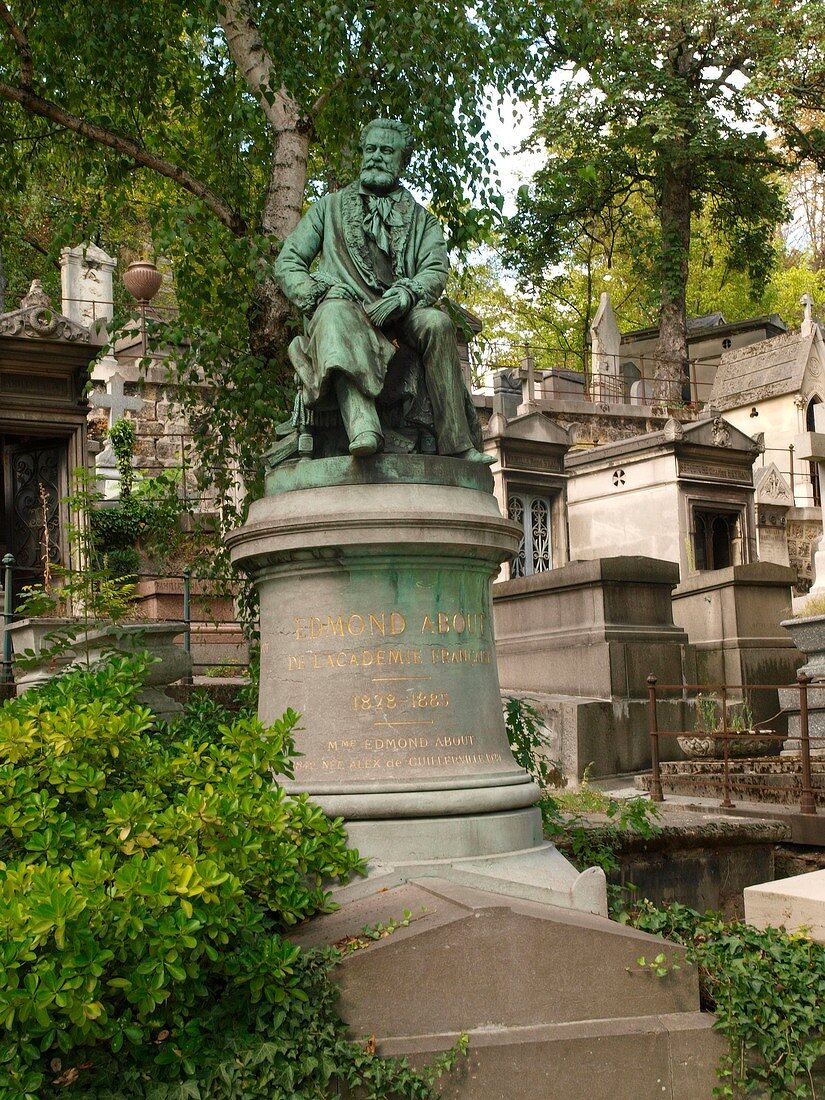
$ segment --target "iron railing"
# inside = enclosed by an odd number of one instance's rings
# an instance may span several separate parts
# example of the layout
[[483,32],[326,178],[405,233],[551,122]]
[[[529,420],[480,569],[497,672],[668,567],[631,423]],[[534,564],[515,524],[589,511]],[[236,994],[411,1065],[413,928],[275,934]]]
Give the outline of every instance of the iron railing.
[[[728,704],[732,693],[752,693],[758,691],[786,691],[795,687],[799,693],[799,713],[800,725],[798,769],[791,773],[798,786],[800,814],[815,815],[817,810],[811,763],[811,746],[808,691],[811,680],[805,673],[799,673],[795,685],[757,684],[740,685],[722,684],[661,684],[653,673],[647,679],[649,702],[649,729],[651,748],[651,773],[649,791],[652,802],[665,802],[660,754],[660,739],[665,738],[711,738],[722,743],[721,772],[720,777],[704,774],[694,777],[680,774],[679,781],[689,785],[692,779],[704,786],[720,786],[722,796],[720,807],[726,809],[735,808],[731,796],[734,788],[759,790],[763,794],[773,791],[787,793],[788,788],[769,782],[765,775],[756,780],[733,779],[731,775],[731,744],[739,740],[775,742],[778,738],[776,731],[765,728],[769,722],[794,711],[786,707],[770,719],[756,722],[750,730],[732,729],[729,723]],[[716,695],[720,698],[720,727],[713,730],[666,731],[659,729],[658,708],[660,693],[666,691],[686,692],[693,691]],[[795,756],[784,756],[789,768],[797,762]]]
[[[191,568],[186,565],[179,574],[140,572],[133,575],[139,580],[178,580],[182,582],[182,615],[176,619],[153,618],[146,622],[180,622],[184,625],[181,634],[181,645],[186,652],[191,654],[193,632],[204,645],[211,629],[216,632],[222,628],[230,628],[240,633],[242,627],[234,620],[219,621],[214,618],[197,616],[192,613],[193,600],[206,602],[232,596],[231,592],[193,592],[193,584],[210,583],[209,578],[193,578]],[[4,595],[2,619],[2,663],[0,667],[0,685],[14,683],[14,661],[11,626],[23,616],[14,611],[14,577],[17,566],[13,555],[8,554],[1,560],[4,571]],[[223,668],[243,670],[247,668],[246,662],[221,661],[217,662]],[[195,663],[194,668],[214,667],[205,662]],[[138,593],[136,600],[138,607],[141,601],[147,594]],[[191,675],[184,678],[184,683],[192,683]]]

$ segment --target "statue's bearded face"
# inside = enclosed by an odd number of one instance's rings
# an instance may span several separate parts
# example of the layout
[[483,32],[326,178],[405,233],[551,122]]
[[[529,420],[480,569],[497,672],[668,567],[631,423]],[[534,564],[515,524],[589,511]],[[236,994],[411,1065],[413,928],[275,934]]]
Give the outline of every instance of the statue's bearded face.
[[366,133],[362,147],[363,154],[360,178],[362,184],[366,189],[380,193],[388,192],[397,186],[403,168],[404,140],[402,135],[394,131],[373,127]]

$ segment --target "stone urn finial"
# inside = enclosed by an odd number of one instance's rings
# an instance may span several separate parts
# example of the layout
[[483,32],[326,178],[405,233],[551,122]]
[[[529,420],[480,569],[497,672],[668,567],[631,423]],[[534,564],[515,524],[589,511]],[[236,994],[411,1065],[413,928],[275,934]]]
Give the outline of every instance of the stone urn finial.
[[50,300],[44,290],[40,279],[34,279],[27,294],[21,299],[21,309],[52,309]]
[[162,283],[162,276],[155,264],[150,261],[137,261],[130,264],[122,276],[122,281],[131,295],[141,304],[146,304],[154,298]]

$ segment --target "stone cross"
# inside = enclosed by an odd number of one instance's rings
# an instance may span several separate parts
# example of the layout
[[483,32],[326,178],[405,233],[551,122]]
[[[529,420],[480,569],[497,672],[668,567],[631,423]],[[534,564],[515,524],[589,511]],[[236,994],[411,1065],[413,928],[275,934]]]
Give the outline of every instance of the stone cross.
[[529,352],[529,347],[525,347],[525,357],[520,364],[521,370],[526,370],[526,377],[522,377],[522,400],[517,409],[517,416],[525,415],[539,410],[539,406],[535,399],[535,359]]
[[94,406],[109,409],[109,428],[123,417],[126,411],[141,412],[144,406],[144,400],[139,397],[132,397],[124,394],[124,378],[118,373],[114,373],[107,382],[107,393],[94,393],[90,395],[89,402]]
[[620,378],[619,361],[621,350],[621,336],[609,294],[601,293],[599,306],[590,329],[591,339],[592,387],[594,401],[610,401],[622,400],[622,383]]
[[813,299],[810,294],[806,293],[799,299],[804,308],[804,317],[802,322],[800,331],[802,335],[809,335],[812,333],[814,324],[812,311],[814,303]]

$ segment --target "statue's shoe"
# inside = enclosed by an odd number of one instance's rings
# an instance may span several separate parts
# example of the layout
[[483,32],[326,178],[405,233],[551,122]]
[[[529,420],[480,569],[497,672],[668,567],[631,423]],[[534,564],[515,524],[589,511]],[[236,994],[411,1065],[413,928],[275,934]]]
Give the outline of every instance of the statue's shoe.
[[459,459],[488,465],[492,465],[495,461],[495,457],[481,452],[472,447],[464,451],[455,454],[450,456]]
[[374,432],[368,431],[359,434],[352,439],[349,445],[349,451],[353,456],[362,457],[375,454],[380,449],[382,442],[381,436]]

